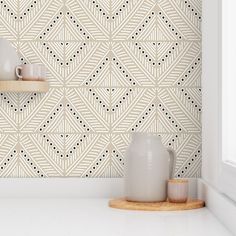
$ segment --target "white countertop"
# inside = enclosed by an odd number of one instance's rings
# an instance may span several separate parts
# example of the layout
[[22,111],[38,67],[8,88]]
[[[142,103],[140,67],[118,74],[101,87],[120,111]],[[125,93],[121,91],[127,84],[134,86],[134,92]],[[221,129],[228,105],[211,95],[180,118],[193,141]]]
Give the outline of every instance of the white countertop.
[[107,206],[108,199],[0,199],[0,235],[9,236],[76,236],[80,235],[85,236],[147,236],[151,235],[168,236],[227,236],[231,235],[224,227],[211,213],[207,208],[195,210],[179,212],[142,212],[112,209]]

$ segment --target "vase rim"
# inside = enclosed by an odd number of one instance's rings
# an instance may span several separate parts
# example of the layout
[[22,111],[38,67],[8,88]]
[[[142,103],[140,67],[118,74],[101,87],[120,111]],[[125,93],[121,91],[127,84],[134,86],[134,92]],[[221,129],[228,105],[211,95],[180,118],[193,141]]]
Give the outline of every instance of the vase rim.
[[133,140],[136,139],[146,139],[151,140],[149,139],[157,140],[161,141],[161,137],[157,135],[150,133],[149,133],[136,132],[132,134],[132,138]]

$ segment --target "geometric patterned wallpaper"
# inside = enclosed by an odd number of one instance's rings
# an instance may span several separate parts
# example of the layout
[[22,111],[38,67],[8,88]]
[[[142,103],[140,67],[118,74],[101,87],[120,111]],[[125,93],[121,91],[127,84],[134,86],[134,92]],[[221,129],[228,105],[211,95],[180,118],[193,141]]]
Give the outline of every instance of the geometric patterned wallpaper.
[[200,177],[201,154],[201,0],[3,0],[0,3],[0,37],[8,39],[17,50],[22,63],[41,63],[46,65],[50,89],[46,94],[34,93],[23,94],[7,93],[0,93],[0,177],[119,177],[123,176],[124,153],[129,143],[132,132],[149,132],[161,136],[164,144],[175,149],[178,157],[174,175],[181,177]]

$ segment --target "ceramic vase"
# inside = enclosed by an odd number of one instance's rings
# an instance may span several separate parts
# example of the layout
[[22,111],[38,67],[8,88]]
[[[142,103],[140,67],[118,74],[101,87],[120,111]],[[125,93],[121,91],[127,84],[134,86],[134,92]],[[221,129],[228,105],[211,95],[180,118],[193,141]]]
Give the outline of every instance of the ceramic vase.
[[14,48],[6,39],[0,38],[0,80],[17,80],[17,77],[15,71],[16,66],[19,65],[19,58]]
[[127,150],[125,158],[125,194],[126,200],[130,201],[145,202],[157,202],[166,201],[167,197],[167,181],[172,177],[175,160],[175,153],[172,149],[168,149],[164,147],[159,136],[155,136],[150,134],[138,133],[134,133],[132,139],[132,141],[130,145]]

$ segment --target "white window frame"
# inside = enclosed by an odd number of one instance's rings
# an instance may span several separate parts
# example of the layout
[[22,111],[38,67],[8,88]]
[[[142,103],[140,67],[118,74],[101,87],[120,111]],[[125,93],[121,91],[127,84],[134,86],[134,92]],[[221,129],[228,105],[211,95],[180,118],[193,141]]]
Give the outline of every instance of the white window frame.
[[203,105],[202,120],[202,144],[203,148],[202,157],[202,178],[207,184],[214,187],[217,191],[226,195],[236,202],[236,174],[233,167],[223,162],[222,153],[222,107],[221,103],[222,101],[221,84],[222,79],[221,68],[221,50],[222,46],[221,43],[222,13],[222,1],[228,1],[226,0],[202,0],[203,8],[202,37],[203,60],[202,85],[202,101]]
[[223,27],[222,21],[223,23],[223,13],[222,15],[223,9],[223,1],[229,1],[227,0],[221,0],[220,2],[220,6],[219,19],[220,17],[219,31],[220,35],[219,36],[219,47],[220,45],[219,52],[219,95],[220,99],[219,108],[219,135],[219,144],[220,158],[219,163],[220,161],[219,170],[219,187],[220,191],[235,201],[236,201],[236,168],[235,164],[231,163],[229,162],[231,161],[224,161],[224,153],[222,141],[223,139],[223,125],[222,121],[223,111],[223,103],[222,88],[224,76],[222,68],[222,51],[223,43],[222,39]]

